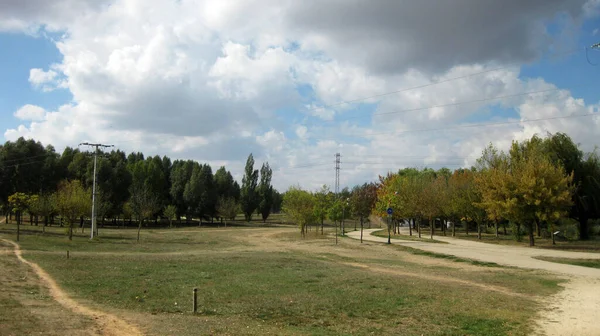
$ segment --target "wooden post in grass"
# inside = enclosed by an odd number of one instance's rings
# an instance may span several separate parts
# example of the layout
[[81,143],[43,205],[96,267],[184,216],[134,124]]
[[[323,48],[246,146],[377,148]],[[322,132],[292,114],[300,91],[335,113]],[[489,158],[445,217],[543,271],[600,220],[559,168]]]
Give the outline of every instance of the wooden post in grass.
[[197,288],[193,288],[193,313],[196,313],[197,311]]

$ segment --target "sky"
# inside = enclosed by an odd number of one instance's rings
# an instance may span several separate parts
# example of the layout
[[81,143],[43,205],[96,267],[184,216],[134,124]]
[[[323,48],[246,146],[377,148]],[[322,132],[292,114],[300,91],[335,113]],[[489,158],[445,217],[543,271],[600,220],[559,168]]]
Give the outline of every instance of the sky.
[[406,167],[470,167],[489,143],[506,150],[512,141],[564,131],[589,152],[600,142],[600,51],[588,48],[600,40],[600,0],[453,0],[449,1],[267,0],[3,0],[0,4],[0,120],[4,142],[24,137],[54,145],[59,152],[85,141],[110,144],[124,151],[141,151],[148,155],[167,155],[174,159],[192,159],[211,164],[215,170],[223,164],[241,181],[245,159],[252,152],[258,166],[267,161],[273,169],[273,186],[282,191],[295,184],[311,190],[334,183],[334,154],[341,153],[341,187],[377,180],[377,176]]

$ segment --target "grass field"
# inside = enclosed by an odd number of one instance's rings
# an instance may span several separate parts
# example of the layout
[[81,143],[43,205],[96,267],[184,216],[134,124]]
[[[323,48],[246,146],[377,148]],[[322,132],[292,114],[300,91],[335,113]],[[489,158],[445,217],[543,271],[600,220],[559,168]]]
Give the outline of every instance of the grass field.
[[600,259],[574,259],[566,258],[544,257],[537,257],[536,259],[552,262],[581,266],[595,268],[600,268]]
[[[354,240],[342,238],[336,247],[331,236],[322,236],[311,231],[306,239],[301,239],[297,228],[185,228],[142,231],[142,241],[135,243],[135,229],[104,229],[98,239],[91,241],[87,235],[77,234],[70,243],[60,228],[48,228],[46,235],[35,231],[35,227],[25,226],[20,244],[26,258],[39,264],[74,298],[82,303],[123,317],[151,335],[187,335],[210,334],[247,335],[267,334],[302,335],[378,334],[427,335],[526,335],[530,333],[537,309],[541,308],[538,299],[560,290],[559,279],[538,272],[462,263],[379,244],[361,244]],[[0,305],[0,316],[9,316],[1,323],[11,328],[17,317],[8,305]],[[191,294],[194,287],[198,288],[199,313],[191,314]],[[0,225],[1,238],[14,239],[12,225]],[[33,333],[41,325],[34,320],[27,323]],[[9,261],[12,256],[5,253],[0,256]],[[7,300],[5,293],[0,293],[0,300]],[[26,331],[21,324],[16,330]],[[66,259],[66,250],[70,251],[70,258]]]

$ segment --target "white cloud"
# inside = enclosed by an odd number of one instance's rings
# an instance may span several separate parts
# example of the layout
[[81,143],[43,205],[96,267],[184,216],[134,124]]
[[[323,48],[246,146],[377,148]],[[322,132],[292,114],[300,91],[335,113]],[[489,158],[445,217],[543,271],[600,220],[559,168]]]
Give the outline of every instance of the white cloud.
[[46,112],[43,108],[38,106],[27,104],[17,110],[14,114],[15,117],[21,120],[30,121],[39,121],[44,119]]
[[[396,3],[331,2],[315,6],[315,2],[166,0],[58,1],[14,0],[0,2],[0,30],[37,31],[42,24],[50,30],[65,30],[56,45],[63,57],[61,63],[30,71],[30,83],[43,88],[64,87],[73,94],[73,102],[47,112],[31,104],[14,113],[24,124],[5,131],[4,138],[32,137],[60,148],[88,140],[115,144],[117,148],[227,165],[239,179],[248,153],[253,153],[258,161],[268,160],[274,169],[274,183],[279,190],[296,183],[314,189],[323,184],[334,184],[333,154],[342,152],[342,185],[361,183],[403,166],[448,165],[452,168],[471,164],[490,141],[504,148],[512,141],[537,133],[564,131],[590,149],[600,134],[597,116],[489,127],[452,128],[460,124],[485,122],[498,117],[493,110],[502,109],[513,113],[514,120],[581,114],[599,106],[574,98],[568,90],[451,106],[447,104],[556,88],[542,79],[524,79],[516,66],[418,89],[361,101],[363,107],[357,111],[356,104],[337,103],[482,72],[510,62],[533,58],[537,52],[534,47],[548,36],[539,27],[543,21],[564,10],[574,17],[581,15],[583,1],[554,0],[523,5],[521,1],[479,1],[469,15],[458,4],[442,4],[429,11],[430,4],[410,3],[401,12],[412,20],[398,20]],[[474,29],[481,18],[497,17],[482,30]],[[320,20],[324,14],[332,20]]]

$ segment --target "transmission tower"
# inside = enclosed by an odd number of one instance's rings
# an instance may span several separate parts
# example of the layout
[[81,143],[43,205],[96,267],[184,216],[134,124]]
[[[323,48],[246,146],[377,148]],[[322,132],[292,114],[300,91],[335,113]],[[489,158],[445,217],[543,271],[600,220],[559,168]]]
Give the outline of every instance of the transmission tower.
[[[336,200],[338,199],[339,195],[339,178],[340,172],[341,154],[336,152],[335,157],[335,162],[334,160],[335,166],[335,196]],[[337,242],[338,244],[337,222],[333,221],[335,222],[335,242],[337,246]]]
[[341,159],[340,161],[341,155],[340,153],[336,153],[335,156],[335,194],[337,199],[339,192],[339,183],[340,167]]
[[96,184],[97,158],[98,152],[100,147],[105,148],[114,147],[113,145],[95,144],[85,142],[87,143],[81,143],[78,145],[84,145],[94,147],[94,165],[93,178],[92,201],[92,212],[91,219],[92,217],[91,234],[91,239],[93,239],[97,229],[96,222],[95,204],[96,194]]

